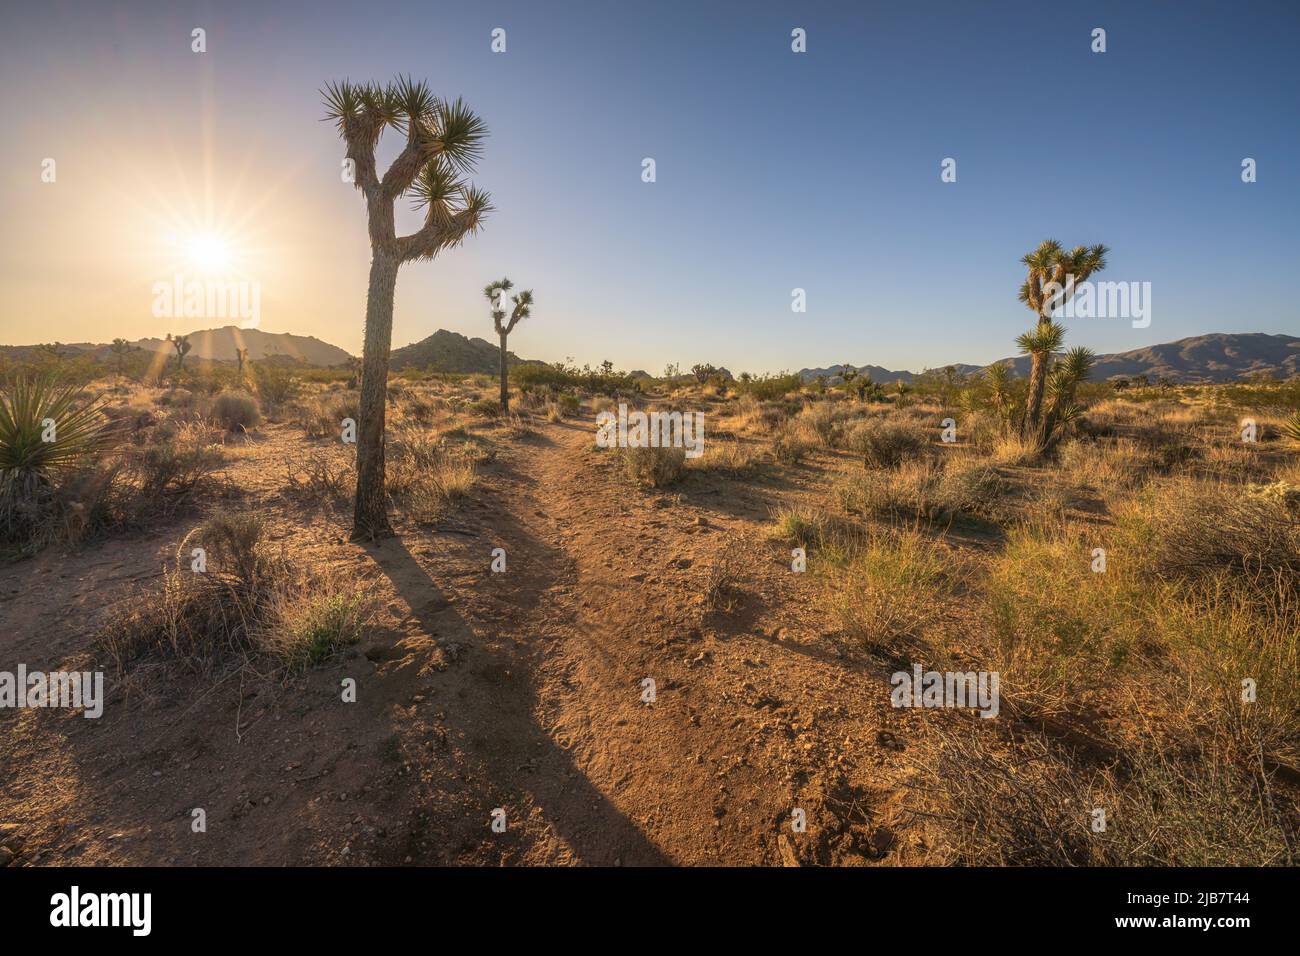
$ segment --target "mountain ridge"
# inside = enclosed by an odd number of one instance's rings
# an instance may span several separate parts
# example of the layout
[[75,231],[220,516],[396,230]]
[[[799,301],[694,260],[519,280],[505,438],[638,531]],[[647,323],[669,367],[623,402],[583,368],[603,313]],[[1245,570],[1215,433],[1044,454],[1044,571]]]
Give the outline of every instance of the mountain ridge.
[[[1115,377],[1137,377],[1145,374],[1152,381],[1162,378],[1181,384],[1216,383],[1230,382],[1251,374],[1264,373],[1287,379],[1300,373],[1300,337],[1283,334],[1255,333],[1209,333],[1123,352],[1098,355],[1095,359],[1091,379],[1099,382]],[[888,384],[899,380],[912,384],[921,373],[888,370],[880,366],[864,365],[855,367],[859,374],[869,372],[874,381]],[[846,366],[834,365],[824,368],[804,368],[798,373],[805,382],[820,376],[838,377]],[[1015,376],[1027,376],[1032,359],[1025,355],[1007,358],[991,364],[1008,364]],[[990,366],[953,363],[952,367],[962,374],[980,371]],[[940,370],[950,366],[938,366],[927,371]]]

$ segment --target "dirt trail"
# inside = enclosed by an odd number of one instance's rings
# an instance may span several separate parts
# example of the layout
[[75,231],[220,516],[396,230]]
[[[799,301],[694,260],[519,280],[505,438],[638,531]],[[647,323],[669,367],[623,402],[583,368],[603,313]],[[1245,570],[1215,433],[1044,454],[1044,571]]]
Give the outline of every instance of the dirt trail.
[[[613,455],[593,451],[590,426],[568,422],[547,425],[504,448],[468,501],[436,532],[414,530],[370,548],[348,543],[340,517],[304,516],[276,498],[267,468],[300,445],[299,433],[273,431],[235,466],[262,481],[244,505],[270,514],[275,536],[305,560],[352,569],[382,597],[381,620],[357,649],[284,685],[242,672],[214,686],[202,679],[116,687],[99,722],[50,711],[0,714],[0,819],[26,828],[25,863],[751,864],[876,862],[907,849],[897,820],[914,713],[889,709],[885,672],[836,643],[817,608],[814,583],[790,571],[784,551],[761,534],[773,504],[810,491],[812,472],[742,483],[696,475],[667,494],[633,489],[616,474]],[[19,626],[0,635],[0,668],[50,666],[88,651],[98,614],[149,580],[185,527],[0,570],[1,615]],[[346,676],[357,680],[358,702],[341,704],[338,687]],[[207,810],[208,834],[195,836],[190,823],[195,806]],[[490,573],[491,552],[506,549],[507,572]],[[807,833],[789,827],[794,808],[805,811]],[[497,807],[507,815],[504,834],[488,825]],[[47,568],[68,584],[42,591]],[[654,680],[655,700],[644,701],[646,679]]]

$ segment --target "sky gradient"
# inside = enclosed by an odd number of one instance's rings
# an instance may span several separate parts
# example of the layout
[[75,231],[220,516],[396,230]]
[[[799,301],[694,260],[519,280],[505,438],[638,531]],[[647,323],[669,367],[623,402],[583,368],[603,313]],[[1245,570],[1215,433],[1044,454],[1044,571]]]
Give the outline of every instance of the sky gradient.
[[[442,328],[492,339],[483,285],[505,274],[537,296],[533,315],[510,336],[511,350],[526,357],[662,371],[665,364],[703,362],[760,372],[848,362],[914,370],[956,362],[984,363],[1009,355],[1032,316],[1015,298],[1024,273],[1018,259],[1045,238],[1111,247],[1105,279],[1152,283],[1152,324],[1139,330],[1123,319],[1072,320],[1067,341],[1111,353],[1212,331],[1300,332],[1292,285],[1300,244],[1300,3],[1121,2],[1045,7],[1040,3],[368,3],[55,3],[10,9],[0,39],[0,289],[0,343],[110,341],[225,324],[153,317],[151,285],[170,278],[186,237],[213,231],[226,236],[239,273],[261,283],[262,330],[312,335],[359,353],[369,257],[362,198],[339,177],[343,148],[317,94],[329,79],[427,78],[436,94],[467,99],[491,130],[474,182],[491,192],[496,210],[480,235],[431,263],[406,264],[398,278],[393,343],[400,347]],[[790,52],[792,28],[807,30],[808,53]],[[1090,52],[1092,28],[1107,29],[1107,53]],[[192,28],[207,30],[207,53],[190,52]],[[806,289],[808,312],[791,313],[791,289]],[[1242,158],[1257,160],[1258,183],[1241,182]],[[940,161],[956,158],[957,182],[940,182]],[[490,51],[493,28],[507,30],[507,53]],[[657,182],[641,182],[642,158],[656,159]],[[40,181],[44,158],[57,160],[57,182]],[[419,217],[401,206],[399,232],[412,231]],[[392,133],[380,149],[381,169],[398,148]]]

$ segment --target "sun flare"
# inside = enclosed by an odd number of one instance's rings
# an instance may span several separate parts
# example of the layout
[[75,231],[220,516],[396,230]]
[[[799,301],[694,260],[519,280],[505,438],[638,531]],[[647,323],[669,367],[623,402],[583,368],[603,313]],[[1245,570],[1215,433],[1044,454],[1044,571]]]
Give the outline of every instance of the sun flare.
[[217,272],[226,271],[231,266],[232,256],[229,244],[221,237],[210,234],[201,234],[190,237],[184,244],[185,255],[191,267],[202,272]]

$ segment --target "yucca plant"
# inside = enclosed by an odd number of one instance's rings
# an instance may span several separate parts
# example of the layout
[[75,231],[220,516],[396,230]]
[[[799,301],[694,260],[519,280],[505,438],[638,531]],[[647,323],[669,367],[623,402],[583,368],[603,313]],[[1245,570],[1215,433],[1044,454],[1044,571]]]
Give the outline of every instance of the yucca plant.
[[1290,439],[1296,443],[1300,443],[1300,412],[1296,412],[1287,418],[1283,425],[1283,430]]
[[21,375],[8,391],[0,394],[0,533],[9,540],[37,518],[43,501],[48,500],[54,479],[60,473],[70,472],[87,457],[97,452],[107,443],[109,436],[101,412],[102,402],[84,403],[80,401],[80,389],[74,385],[60,384],[53,375]]
[[1096,355],[1086,347],[1075,347],[1053,365],[1046,387],[1047,403],[1038,435],[1040,447],[1046,449],[1060,441],[1069,425],[1077,419],[1082,410],[1076,398],[1078,386],[1088,378]]
[[[411,261],[430,260],[477,232],[491,209],[489,195],[461,178],[475,167],[487,132],[484,123],[462,101],[445,101],[433,95],[426,83],[402,77],[385,86],[344,81],[330,84],[322,91],[327,120],[334,122],[344,142],[353,184],[365,197],[371,258],[366,311],[357,453],[357,478],[353,535],[374,538],[391,534],[386,508],[384,452],[385,408],[396,280],[400,266]],[[421,227],[407,236],[395,234],[394,203],[405,195],[425,218]],[[376,169],[375,149],[385,129],[394,131],[404,139],[401,150],[382,177]]]

